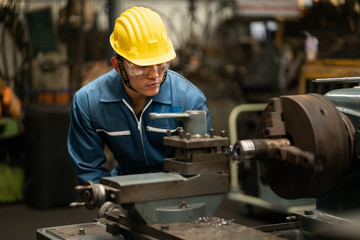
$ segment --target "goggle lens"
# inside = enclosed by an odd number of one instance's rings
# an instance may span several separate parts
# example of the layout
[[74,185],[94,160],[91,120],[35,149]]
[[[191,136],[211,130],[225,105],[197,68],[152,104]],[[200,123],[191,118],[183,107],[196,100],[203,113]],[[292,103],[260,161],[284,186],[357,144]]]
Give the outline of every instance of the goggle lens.
[[127,72],[130,76],[137,78],[147,77],[155,71],[159,76],[163,74],[169,67],[170,66],[170,62],[163,63],[155,65],[147,66],[139,66],[124,59],[123,62],[125,68]]

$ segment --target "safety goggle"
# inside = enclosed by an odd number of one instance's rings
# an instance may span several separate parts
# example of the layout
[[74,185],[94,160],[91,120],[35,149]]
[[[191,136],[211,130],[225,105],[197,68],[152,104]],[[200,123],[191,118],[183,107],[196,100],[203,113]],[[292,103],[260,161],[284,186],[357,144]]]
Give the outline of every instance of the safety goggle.
[[123,64],[126,70],[127,74],[135,78],[142,78],[147,77],[155,71],[159,75],[157,76],[161,76],[169,67],[170,65],[170,62],[163,63],[155,65],[147,66],[140,66],[128,61],[125,59],[122,60]]

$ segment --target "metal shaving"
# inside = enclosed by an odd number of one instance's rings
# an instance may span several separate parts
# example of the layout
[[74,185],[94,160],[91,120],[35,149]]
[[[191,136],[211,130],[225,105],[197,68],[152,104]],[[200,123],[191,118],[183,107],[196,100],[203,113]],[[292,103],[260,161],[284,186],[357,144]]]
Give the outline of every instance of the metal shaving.
[[193,222],[196,227],[219,227],[227,225],[230,225],[234,220],[235,219],[227,220],[221,218],[211,217],[200,217]]

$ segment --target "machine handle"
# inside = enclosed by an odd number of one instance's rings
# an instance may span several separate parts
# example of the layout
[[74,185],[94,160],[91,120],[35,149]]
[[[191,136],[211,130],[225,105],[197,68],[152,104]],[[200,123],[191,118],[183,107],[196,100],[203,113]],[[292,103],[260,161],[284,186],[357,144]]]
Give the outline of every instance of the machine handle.
[[157,119],[170,118],[174,118],[181,119],[190,117],[190,115],[191,114],[183,112],[185,113],[149,113],[150,118],[153,119]]
[[313,80],[312,82],[317,83],[339,83],[337,84],[344,83],[360,83],[360,77],[342,77],[338,78],[321,78]]
[[150,120],[151,119],[172,118],[179,119],[184,121],[184,128],[186,133],[190,133],[193,135],[198,135],[205,136],[207,133],[206,111],[202,110],[189,110],[182,113],[149,113]]

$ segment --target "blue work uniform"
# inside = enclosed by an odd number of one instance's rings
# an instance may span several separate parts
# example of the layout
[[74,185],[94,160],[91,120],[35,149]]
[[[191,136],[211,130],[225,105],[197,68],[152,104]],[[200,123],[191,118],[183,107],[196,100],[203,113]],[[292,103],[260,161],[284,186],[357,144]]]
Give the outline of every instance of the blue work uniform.
[[[207,114],[207,127],[210,128],[210,118],[208,109],[206,105],[206,99],[202,92],[186,79],[174,71],[168,70],[166,79],[160,87],[158,94],[148,98],[140,116],[136,116],[119,74],[114,69],[92,81],[76,92],[71,106],[70,123],[68,138],[68,150],[74,163],[77,175],[81,184],[87,181],[99,182],[101,177],[163,171],[163,157],[170,157],[163,143],[163,138],[169,128],[174,135],[181,123],[174,118],[160,119],[149,119],[149,112],[166,113],[183,112],[187,110],[205,110]],[[110,172],[107,168],[102,166],[107,159],[104,153],[105,144],[110,148],[117,163],[116,168]]]

